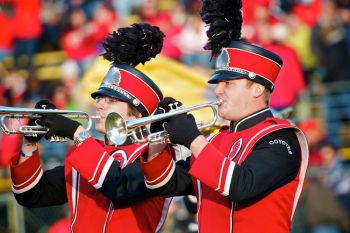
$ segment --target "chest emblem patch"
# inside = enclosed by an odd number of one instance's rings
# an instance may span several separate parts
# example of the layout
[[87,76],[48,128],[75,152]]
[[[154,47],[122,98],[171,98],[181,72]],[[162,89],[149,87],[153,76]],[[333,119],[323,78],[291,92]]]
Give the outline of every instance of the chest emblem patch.
[[243,138],[238,139],[235,143],[232,144],[232,145],[229,152],[227,157],[229,158],[227,159],[233,160],[237,156],[240,151],[242,147],[243,142]]
[[113,154],[110,155],[114,158],[114,160],[120,163],[120,167],[122,168],[126,166],[127,164],[127,156],[125,152],[126,151],[120,150],[115,151]]

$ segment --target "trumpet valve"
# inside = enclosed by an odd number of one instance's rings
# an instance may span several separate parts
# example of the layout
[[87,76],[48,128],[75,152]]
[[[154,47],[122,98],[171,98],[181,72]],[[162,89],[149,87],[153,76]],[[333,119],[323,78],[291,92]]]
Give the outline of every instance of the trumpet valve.
[[39,136],[37,135],[39,134],[35,133],[28,131],[29,132],[25,132],[24,135],[24,136],[37,137]]
[[177,100],[176,102],[172,103],[171,102],[168,106],[170,107],[170,111],[173,111],[181,108],[179,105],[178,107],[179,103]]

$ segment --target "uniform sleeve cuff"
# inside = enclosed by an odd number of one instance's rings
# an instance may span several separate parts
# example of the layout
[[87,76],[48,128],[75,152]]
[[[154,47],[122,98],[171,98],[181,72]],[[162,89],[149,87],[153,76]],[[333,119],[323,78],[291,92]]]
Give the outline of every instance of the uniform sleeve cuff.
[[205,184],[209,186],[223,195],[228,195],[231,183],[233,172],[235,166],[234,162],[230,160],[219,151],[212,145],[208,144],[201,152],[190,168],[189,173],[194,177],[198,179]]
[[11,169],[12,189],[14,193],[22,193],[27,191],[34,187],[39,181],[42,176],[43,172],[40,161],[39,153],[37,152],[20,164],[16,164],[18,163],[19,152],[18,151],[18,155],[13,158],[12,157],[11,165]]
[[175,162],[174,162],[170,153],[169,149],[165,149],[158,155],[150,160],[151,161],[145,162],[142,158],[141,163],[142,167],[145,178],[145,182],[147,187],[150,189],[155,189],[161,187],[167,183],[170,179],[174,172],[175,168]]

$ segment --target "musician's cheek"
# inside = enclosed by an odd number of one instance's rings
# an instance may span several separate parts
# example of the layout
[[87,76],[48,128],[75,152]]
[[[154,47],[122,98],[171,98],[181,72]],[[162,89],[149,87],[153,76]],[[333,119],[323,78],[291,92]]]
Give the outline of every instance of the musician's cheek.
[[104,134],[106,133],[105,128],[105,120],[101,119],[97,119],[99,120],[96,120],[96,127],[95,125],[96,131],[97,131]]

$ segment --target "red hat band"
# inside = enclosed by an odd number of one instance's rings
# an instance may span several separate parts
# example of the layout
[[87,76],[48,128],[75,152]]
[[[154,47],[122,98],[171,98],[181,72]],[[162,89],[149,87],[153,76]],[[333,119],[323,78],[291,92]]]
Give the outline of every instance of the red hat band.
[[209,83],[215,83],[220,80],[241,78],[243,77],[248,78],[264,85],[272,91],[274,86],[274,83],[282,66],[282,61],[276,54],[264,49],[244,42],[236,41],[231,43],[230,47],[226,48],[223,48],[217,59],[215,73],[209,81]]
[[95,98],[99,95],[105,95],[113,97],[117,99],[131,103],[143,116],[147,116],[153,113],[157,106],[159,101],[163,98],[163,96],[160,90],[154,82],[144,74],[138,70],[132,67],[124,65],[113,65],[109,70],[102,82],[98,90],[90,95]]

